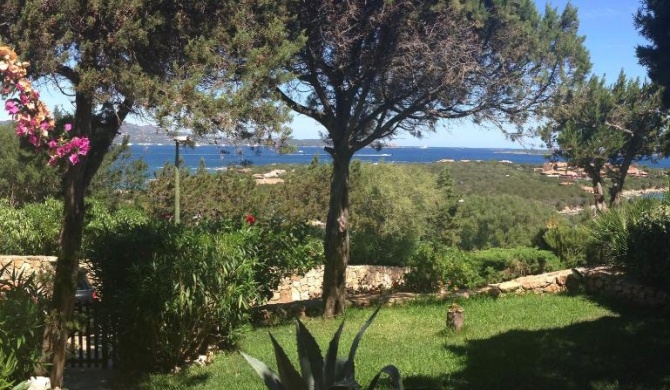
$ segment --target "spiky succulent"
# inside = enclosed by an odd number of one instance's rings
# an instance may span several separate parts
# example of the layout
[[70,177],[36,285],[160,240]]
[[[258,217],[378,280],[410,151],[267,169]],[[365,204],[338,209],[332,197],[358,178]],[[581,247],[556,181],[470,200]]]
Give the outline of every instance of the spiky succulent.
[[[307,390],[358,389],[362,388],[355,379],[354,357],[363,334],[369,326],[379,311],[379,307],[370,317],[359,331],[353,341],[347,359],[338,359],[337,355],[340,337],[344,326],[344,320],[341,324],[330,342],[325,358],[314,338],[301,321],[296,318],[296,328],[297,346],[301,373],[295,368],[282,348],[271,333],[270,337],[272,342],[277,363],[278,375],[264,363],[257,359],[242,352],[241,353],[262,379],[269,390]],[[367,387],[368,390],[375,389],[382,373],[386,373],[391,379],[393,389],[403,390],[400,372],[394,365],[389,365],[382,368]]]

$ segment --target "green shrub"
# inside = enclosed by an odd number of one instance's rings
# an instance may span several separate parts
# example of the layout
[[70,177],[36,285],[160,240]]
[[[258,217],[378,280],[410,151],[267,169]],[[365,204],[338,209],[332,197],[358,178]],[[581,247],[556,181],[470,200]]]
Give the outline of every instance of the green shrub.
[[460,248],[466,250],[486,249],[495,247],[508,248],[523,246],[533,246],[537,237],[546,227],[546,222],[555,212],[552,207],[546,206],[539,202],[512,195],[482,196],[476,195],[464,198],[464,202],[459,207],[457,218],[461,228]]
[[496,248],[480,251],[476,251],[470,254],[471,263],[479,270],[479,275],[484,279],[485,283],[497,283],[505,280],[509,280],[526,275],[539,274],[560,269],[563,267],[559,258],[551,252],[528,247],[521,247],[508,249]]
[[406,265],[411,255],[420,241],[430,240],[440,245],[452,244],[456,240],[457,228],[453,222],[457,201],[452,192],[453,188],[448,172],[443,170],[438,174],[433,174],[424,169],[413,165],[391,164],[382,163],[377,165],[354,162],[352,166],[351,203],[351,231],[350,264]]
[[58,239],[62,210],[62,203],[53,199],[48,199],[42,203],[27,204],[22,208],[11,207],[8,202],[0,199],[0,252],[5,254],[20,255],[56,255],[58,248]]
[[560,258],[565,267],[571,267],[582,266],[593,263],[597,257],[590,249],[592,245],[591,243],[591,233],[588,227],[583,224],[578,224],[571,226],[565,223],[559,223],[554,226],[548,228],[542,236],[542,240],[545,247],[550,250]]
[[412,271],[405,275],[405,288],[413,291],[424,292],[435,292],[441,289],[470,288],[479,287],[489,283],[496,283],[526,275],[537,274],[560,269],[562,265],[558,257],[548,251],[524,247],[507,249],[497,248],[480,251],[466,252],[451,248],[437,248],[429,244],[422,244],[412,258]]
[[273,290],[279,285],[281,278],[293,273],[302,274],[314,267],[324,263],[323,236],[323,230],[303,223],[288,224],[260,221],[256,222],[253,226],[247,226],[243,228],[245,240],[243,245],[254,253],[257,261],[254,266],[256,281],[263,299],[271,298]]
[[162,222],[131,222],[117,224],[108,230],[101,226],[96,229],[89,246],[88,256],[91,260],[96,278],[101,282],[100,290],[104,307],[120,319],[120,341],[118,352],[123,365],[144,370],[167,370],[200,352],[209,345],[228,346],[235,343],[240,326],[248,322],[248,304],[261,302],[268,298],[270,290],[277,286],[281,277],[293,272],[302,272],[322,261],[322,243],[312,228],[304,225],[284,226],[256,221],[252,224],[241,221],[225,221],[197,226],[174,225]]
[[644,211],[628,228],[625,247],[626,253],[616,257],[622,260],[628,274],[636,278],[640,281],[651,286],[669,290],[670,280],[670,205],[660,205],[652,209]]
[[16,370],[18,362],[12,353],[6,356],[2,350],[0,350],[0,390],[10,390],[14,388],[15,381],[12,378]]
[[471,288],[482,284],[483,280],[469,258],[469,253],[457,249],[442,247],[437,247],[432,244],[424,243],[417,248],[410,261],[411,271],[404,276],[405,288],[418,292],[435,292],[441,289],[462,288]]
[[259,299],[253,270],[255,254],[246,252],[243,233],[214,235],[195,229],[165,224],[150,224],[145,226],[117,227],[116,234],[111,234],[95,243],[91,259],[100,281],[103,307],[119,319],[119,343],[117,352],[122,365],[128,368],[149,371],[170,369],[204,350],[209,345],[227,345],[234,341],[237,328],[246,322],[248,304]]
[[616,264],[621,265],[625,263],[627,257],[630,252],[629,243],[629,235],[631,227],[637,225],[644,214],[657,207],[659,202],[655,200],[646,198],[642,198],[634,201],[622,203],[619,207],[610,209],[594,218],[588,227],[593,238],[590,248],[600,263]]
[[[47,280],[42,280],[35,274],[27,275],[6,265],[0,269],[0,363],[8,365],[0,373],[0,385],[4,379],[16,383],[24,380],[35,373],[40,361],[46,309],[48,302],[46,291]],[[11,365],[11,371],[7,368]]]

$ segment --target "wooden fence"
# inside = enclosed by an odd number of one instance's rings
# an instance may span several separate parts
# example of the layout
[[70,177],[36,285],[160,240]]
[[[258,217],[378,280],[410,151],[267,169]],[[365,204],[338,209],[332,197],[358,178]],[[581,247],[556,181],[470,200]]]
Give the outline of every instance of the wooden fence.
[[69,367],[87,367],[110,368],[114,367],[114,362],[116,357],[117,325],[109,315],[105,314],[101,308],[100,303],[96,302],[78,302],[75,307],[75,331],[71,333],[68,343],[70,354],[68,361]]

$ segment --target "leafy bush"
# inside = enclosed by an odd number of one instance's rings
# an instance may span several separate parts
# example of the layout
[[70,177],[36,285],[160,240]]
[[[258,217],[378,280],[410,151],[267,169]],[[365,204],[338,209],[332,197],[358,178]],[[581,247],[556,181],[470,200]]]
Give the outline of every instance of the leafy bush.
[[252,224],[241,221],[231,221],[193,226],[175,225],[162,222],[146,222],[128,221],[105,229],[104,225],[97,227],[90,243],[88,256],[91,260],[96,278],[101,282],[102,305],[120,320],[120,342],[118,350],[122,364],[144,370],[167,370],[200,352],[209,345],[229,346],[235,342],[241,325],[248,321],[248,304],[261,302],[268,297],[271,289],[276,287],[281,277],[291,272],[304,271],[322,260],[322,239],[316,239],[311,228],[304,225],[282,227],[256,221]]
[[279,285],[281,278],[291,273],[302,274],[314,267],[324,263],[323,234],[321,229],[302,223],[294,224],[258,221],[252,226],[244,227],[245,246],[255,253],[256,261],[254,268],[256,281],[262,298],[271,298],[273,289]]
[[559,223],[548,228],[542,236],[544,246],[558,256],[566,267],[571,267],[582,266],[593,263],[598,258],[591,249],[591,232],[588,227],[584,224],[569,225],[565,223]]
[[4,380],[16,383],[23,380],[32,375],[39,366],[41,355],[42,342],[47,304],[46,285],[47,280],[42,280],[35,274],[27,275],[15,269],[9,269],[9,265],[5,265],[0,271],[0,366],[4,364],[4,370],[0,370],[0,389]]
[[405,275],[405,287],[413,291],[426,292],[434,292],[444,288],[448,289],[457,288],[474,288],[490,283],[495,283],[516,278],[524,275],[537,274],[559,269],[562,267],[560,260],[553,253],[533,248],[524,247],[508,249],[496,248],[482,251],[466,252],[451,248],[437,248],[432,245],[423,244],[415,253],[412,259],[412,271]]
[[484,249],[497,247],[508,248],[523,246],[533,246],[537,236],[543,232],[546,226],[546,221],[556,212],[550,207],[546,206],[539,202],[512,195],[484,196],[477,195],[464,198],[464,202],[460,205],[457,217],[461,227],[460,248],[466,250]]
[[209,345],[227,345],[235,339],[237,328],[247,320],[247,307],[251,301],[259,300],[253,269],[255,257],[245,251],[244,233],[213,235],[198,230],[165,224],[152,224],[144,226],[117,227],[117,232],[101,238],[94,245],[95,250],[91,258],[101,283],[102,305],[119,319],[119,337],[118,354],[121,365],[138,370],[168,370],[201,352]]
[[22,208],[13,208],[6,201],[0,200],[0,252],[5,254],[22,255],[53,255],[57,253],[58,243],[58,236],[62,207],[60,202],[52,199],[48,199],[44,202],[37,204],[29,204]]
[[428,239],[444,245],[454,243],[456,228],[452,222],[457,202],[452,192],[452,185],[448,172],[442,171],[438,176],[411,165],[383,164],[374,165],[355,162],[352,166],[351,215],[351,233],[350,264],[361,264],[405,265],[419,242]]
[[424,292],[434,292],[444,288],[469,288],[484,284],[483,280],[470,260],[469,253],[456,249],[436,246],[428,243],[424,243],[417,248],[410,261],[411,271],[404,276],[405,287],[411,291]]
[[591,247],[593,253],[597,255],[597,260],[602,263],[617,264],[621,265],[625,263],[627,257],[630,252],[629,241],[630,228],[638,224],[643,215],[656,208],[659,202],[652,199],[644,198],[633,201],[622,203],[619,207],[610,209],[594,218],[590,224],[589,227],[593,239]]
[[641,199],[626,203],[615,209],[610,210],[594,219],[590,226],[594,238],[593,247],[600,252],[602,261],[612,264],[622,266],[630,276],[645,284],[666,289],[670,280],[670,248],[668,244],[670,240],[670,206],[666,202],[650,199]]
[[665,204],[642,212],[639,218],[628,226],[625,246],[623,248],[626,252],[617,256],[617,259],[622,260],[628,274],[648,285],[668,290],[670,281],[670,205]]
[[505,280],[509,280],[526,275],[538,274],[559,269],[563,267],[558,257],[551,252],[528,247],[520,247],[508,249],[495,248],[471,253],[471,260],[473,265],[479,270],[479,274],[485,281],[485,283],[497,283]]

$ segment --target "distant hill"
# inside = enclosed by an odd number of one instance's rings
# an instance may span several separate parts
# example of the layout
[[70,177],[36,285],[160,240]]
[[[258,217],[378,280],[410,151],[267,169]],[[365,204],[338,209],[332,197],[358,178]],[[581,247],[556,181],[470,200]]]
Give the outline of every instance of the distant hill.
[[[169,135],[167,135],[165,130],[153,125],[139,125],[131,123],[125,123],[121,126],[120,133],[121,136],[115,138],[115,143],[120,143],[123,137],[127,135],[129,138],[129,142],[135,144],[169,144],[174,142],[173,137]],[[325,143],[320,139],[304,139],[300,140],[291,140],[290,143],[299,147],[306,146],[325,146]],[[13,122],[8,120],[9,121],[0,121],[0,125],[9,125]],[[221,142],[225,143],[225,140]]]

